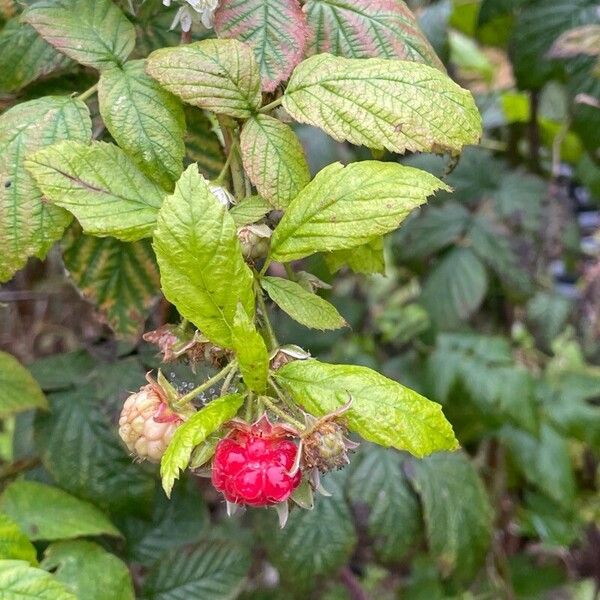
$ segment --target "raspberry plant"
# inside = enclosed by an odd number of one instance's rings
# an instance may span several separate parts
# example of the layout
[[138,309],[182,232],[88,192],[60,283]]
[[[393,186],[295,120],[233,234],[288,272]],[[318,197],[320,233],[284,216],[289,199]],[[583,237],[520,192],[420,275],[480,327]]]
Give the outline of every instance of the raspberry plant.
[[[225,354],[223,369],[196,390],[181,397],[172,388],[157,391],[166,398],[156,403],[155,414],[144,405],[148,387],[127,401],[121,420],[121,435],[138,458],[156,458],[174,427],[159,427],[158,410],[193,412],[193,401],[199,393],[224,379],[219,400],[184,418],[160,463],[167,495],[180,471],[188,466],[192,453],[238,412],[251,420],[269,414],[284,423],[297,423],[303,411],[318,418],[330,414],[350,400],[343,421],[366,440],[420,455],[457,448],[456,439],[439,406],[409,389],[366,368],[326,364],[313,359],[294,360],[274,370],[271,360],[281,351],[265,304],[268,298],[304,326],[325,330],[346,326],[343,316],[296,275],[295,262],[319,252],[334,256],[379,253],[379,239],[395,229],[411,211],[446,184],[425,172],[393,162],[366,160],[348,165],[330,164],[311,178],[304,152],[290,121],[317,126],[334,138],[380,151],[432,151],[457,155],[465,144],[478,142],[481,121],[471,95],[448,77],[426,41],[416,30],[417,48],[407,39],[393,58],[336,56],[316,49],[304,53],[306,18],[293,0],[279,6],[263,25],[268,46],[250,30],[251,15],[262,3],[224,2],[216,15],[220,37],[153,51],[144,61],[128,60],[136,39],[131,24],[114,4],[76,1],[33,5],[23,17],[48,43],[72,59],[99,71],[99,82],[78,97],[45,97],[22,104],[2,115],[2,127],[10,196],[29,211],[31,231],[10,230],[14,253],[4,264],[6,278],[31,255],[42,256],[75,217],[84,235],[136,244],[150,238],[157,262],[162,292],[185,321],[180,330]],[[185,119],[183,102],[205,112],[222,142],[226,160],[215,180],[206,179],[195,162],[183,169]],[[115,142],[93,140],[87,100],[97,91],[100,119]],[[288,40],[273,33],[270,19],[288,18],[288,26],[303,38],[291,52]],[[286,277],[269,275],[277,264],[286,267]],[[81,13],[84,25],[75,25],[74,15]]]
[[[5,477],[29,473],[8,484],[0,499],[0,591],[12,598],[25,590],[48,599],[134,598],[134,585],[143,598],[234,598],[243,593],[259,598],[262,584],[275,589],[261,555],[250,564],[248,547],[261,543],[285,584],[299,597],[308,597],[321,576],[337,572],[353,600],[363,593],[349,562],[358,541],[386,567],[412,560],[426,544],[432,562],[417,555],[410,586],[433,571],[451,594],[466,587],[480,570],[490,544],[494,571],[487,593],[505,592],[506,557],[492,540],[492,506],[473,464],[504,461],[497,445],[508,448],[525,479],[564,507],[575,484],[571,469],[565,466],[566,442],[555,429],[565,408],[536,409],[531,374],[500,340],[456,331],[477,314],[496,276],[508,297],[533,298],[533,276],[522,271],[494,218],[513,216],[514,193],[536,195],[540,181],[515,171],[497,181],[471,184],[508,167],[473,148],[482,136],[482,119],[471,93],[454,81],[405,2],[398,0],[128,0],[38,0],[21,7],[9,0],[0,3],[4,25],[0,36],[0,281],[18,281],[33,259],[61,260],[71,280],[112,331],[111,361],[83,351],[34,362],[31,376],[12,355],[0,353],[0,416],[10,416],[15,439],[33,430]],[[370,308],[375,339],[367,342],[350,309],[330,303],[329,288],[387,270],[387,284],[375,278],[358,303]],[[539,396],[555,393],[557,365],[538,358],[522,331],[517,352],[539,380]],[[338,336],[326,360],[310,356],[311,337],[289,335],[289,323]],[[344,160],[322,162],[307,136],[339,143]],[[552,52],[560,59],[579,48],[577,35],[559,38],[562,20]],[[378,364],[390,345],[413,345],[400,365]],[[218,513],[233,517],[211,530],[197,486]],[[540,475],[546,451],[564,468],[554,483]],[[526,88],[539,73],[515,60],[516,74]],[[469,462],[445,413],[466,445],[477,439],[476,462]],[[481,2],[480,27],[499,16],[489,2]],[[491,196],[494,208],[476,206],[472,188]],[[463,40],[455,31],[449,42],[459,67]],[[241,518],[254,524],[252,541],[242,540]],[[515,17],[522,3],[500,8],[500,18]],[[351,354],[362,344],[372,347],[368,361]],[[536,212],[518,233],[534,235]],[[581,132],[582,143],[594,150],[593,132]],[[514,36],[517,46],[528,38],[521,23]],[[560,0],[557,8],[553,27],[565,14]],[[134,578],[116,554],[131,561]],[[103,544],[77,539],[102,535]],[[453,17],[457,24],[466,18],[458,7]],[[473,412],[466,426],[463,405]],[[431,168],[434,154],[443,168]]]

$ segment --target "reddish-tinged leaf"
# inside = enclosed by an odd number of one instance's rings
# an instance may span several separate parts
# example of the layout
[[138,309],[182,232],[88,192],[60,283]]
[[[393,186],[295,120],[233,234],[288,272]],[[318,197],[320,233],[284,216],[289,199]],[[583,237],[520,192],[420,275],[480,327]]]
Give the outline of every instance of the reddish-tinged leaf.
[[424,63],[443,70],[444,67],[426,38],[419,28],[416,19],[405,3],[400,0],[308,0],[304,7],[311,33],[308,50],[309,54],[328,53],[349,58],[384,58],[408,60]]
[[220,37],[237,39],[247,43],[253,48],[260,68],[263,91],[272,92],[279,83],[286,80],[295,66],[302,60],[307,41],[308,31],[304,15],[297,0],[223,0],[215,14],[215,29]]

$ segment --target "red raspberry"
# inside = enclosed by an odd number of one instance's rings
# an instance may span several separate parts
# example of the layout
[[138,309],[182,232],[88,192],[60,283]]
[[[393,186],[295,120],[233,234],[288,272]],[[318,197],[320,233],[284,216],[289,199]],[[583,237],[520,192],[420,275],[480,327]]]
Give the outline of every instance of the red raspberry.
[[260,506],[270,506],[286,501],[298,486],[302,476],[299,470],[292,476],[289,472],[293,467],[299,448],[291,441],[283,438],[288,432],[276,425],[272,426],[264,416],[258,423],[250,425],[237,422],[233,424],[234,429],[230,435],[219,442],[216,449],[212,469],[212,482],[216,489],[222,492],[229,502],[241,505]]

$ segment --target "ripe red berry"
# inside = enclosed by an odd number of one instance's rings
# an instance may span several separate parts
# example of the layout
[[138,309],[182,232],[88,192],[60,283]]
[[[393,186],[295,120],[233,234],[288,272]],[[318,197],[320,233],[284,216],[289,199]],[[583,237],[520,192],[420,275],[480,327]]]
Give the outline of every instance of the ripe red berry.
[[292,441],[283,438],[290,433],[276,425],[272,426],[264,416],[260,421],[252,425],[237,423],[230,435],[219,442],[216,449],[212,469],[212,482],[216,489],[222,492],[228,501],[239,505],[262,506],[274,505],[287,500],[300,483],[302,475],[299,469],[294,475],[290,475],[299,449]]

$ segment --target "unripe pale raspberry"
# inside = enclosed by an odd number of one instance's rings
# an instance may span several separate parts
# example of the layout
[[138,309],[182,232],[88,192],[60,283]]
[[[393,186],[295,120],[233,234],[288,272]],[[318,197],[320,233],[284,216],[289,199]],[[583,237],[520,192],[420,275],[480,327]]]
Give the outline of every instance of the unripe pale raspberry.
[[135,393],[130,395],[125,402],[119,420],[119,434],[131,453],[135,454],[140,460],[147,460],[159,463],[175,431],[182,421],[181,417],[171,411],[157,389],[156,385],[148,384]]

